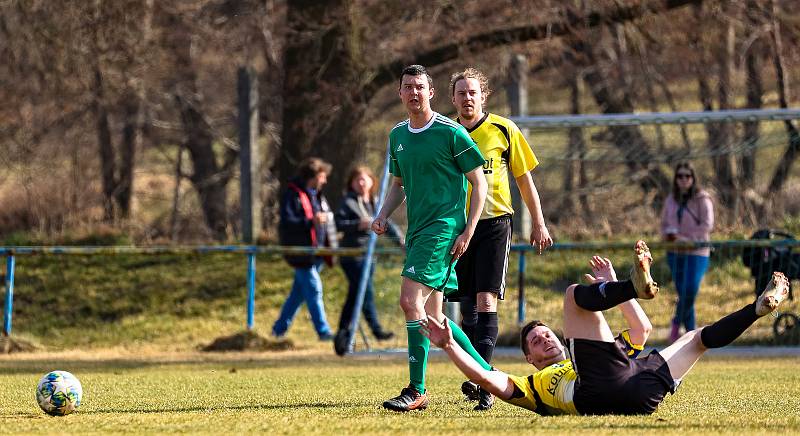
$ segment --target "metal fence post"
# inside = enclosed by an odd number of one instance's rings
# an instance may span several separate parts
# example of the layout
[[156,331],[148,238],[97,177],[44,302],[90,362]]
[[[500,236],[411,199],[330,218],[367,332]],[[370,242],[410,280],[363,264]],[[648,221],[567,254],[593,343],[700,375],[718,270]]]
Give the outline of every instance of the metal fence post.
[[247,252],[247,286],[248,290],[247,305],[247,330],[250,331],[253,329],[254,325],[255,288],[256,266],[256,255],[255,251]]
[[525,252],[524,248],[520,252],[519,256],[518,275],[518,325],[522,326],[525,321],[525,312],[526,308],[524,280],[525,280],[525,271],[526,265]]
[[13,254],[7,255],[6,270],[6,278],[5,282],[6,290],[5,303],[3,336],[10,336],[12,319],[13,297],[14,275],[15,259]]

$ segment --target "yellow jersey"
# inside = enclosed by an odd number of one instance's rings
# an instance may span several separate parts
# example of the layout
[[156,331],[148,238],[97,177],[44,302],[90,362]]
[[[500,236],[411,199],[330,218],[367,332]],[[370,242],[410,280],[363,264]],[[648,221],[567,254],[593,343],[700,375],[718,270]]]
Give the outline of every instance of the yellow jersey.
[[560,415],[565,414],[578,415],[573,399],[574,391],[577,374],[574,370],[571,360],[567,359],[551,365],[525,378],[508,374],[509,379],[514,383],[515,387],[511,398],[505,401],[509,403],[532,411],[542,415]]
[[[570,359],[565,359],[526,377],[522,377],[509,374],[509,378],[515,385],[512,397],[505,401],[509,403],[532,411],[545,416],[550,415],[579,414],[574,403],[575,383],[578,376]],[[616,337],[615,342],[630,359],[636,359],[643,349],[643,344],[634,344],[630,339],[629,329],[626,329]]]
[[[488,186],[486,201],[480,219],[492,218],[513,213],[510,190],[509,169],[515,179],[520,176],[534,169],[539,163],[530,146],[515,123],[508,119],[491,113],[486,113],[482,119],[471,129],[467,129],[471,138],[476,142],[480,151],[484,158],[483,170]],[[469,197],[471,190],[470,184],[467,200],[467,213],[469,210]]]

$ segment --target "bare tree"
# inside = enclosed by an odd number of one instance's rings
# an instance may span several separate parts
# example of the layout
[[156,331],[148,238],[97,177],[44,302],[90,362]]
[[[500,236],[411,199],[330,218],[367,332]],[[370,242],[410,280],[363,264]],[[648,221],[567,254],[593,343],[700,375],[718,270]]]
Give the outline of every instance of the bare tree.
[[[789,85],[783,57],[783,49],[779,17],[779,7],[774,0],[770,0],[769,8],[771,27],[770,35],[772,40],[772,56],[778,87],[779,104],[781,108],[787,108],[789,99]],[[769,184],[768,192],[779,192],[785,183],[790,170],[800,151],[800,133],[792,121],[788,120],[783,123],[789,139],[789,144],[780,159]]]

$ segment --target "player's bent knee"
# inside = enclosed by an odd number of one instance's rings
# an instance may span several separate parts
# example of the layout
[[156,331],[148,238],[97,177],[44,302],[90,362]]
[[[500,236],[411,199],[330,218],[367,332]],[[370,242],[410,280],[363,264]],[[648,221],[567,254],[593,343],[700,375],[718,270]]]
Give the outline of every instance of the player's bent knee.
[[574,294],[575,288],[579,285],[573,284],[566,288],[564,302],[564,308],[571,307],[577,307],[575,300]]

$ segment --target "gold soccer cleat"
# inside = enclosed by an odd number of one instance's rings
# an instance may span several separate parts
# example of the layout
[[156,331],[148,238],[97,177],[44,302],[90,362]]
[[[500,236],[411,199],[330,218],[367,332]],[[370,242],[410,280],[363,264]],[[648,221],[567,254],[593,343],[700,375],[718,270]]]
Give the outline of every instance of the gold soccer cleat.
[[630,277],[639,299],[653,299],[659,290],[658,284],[653,279],[650,273],[650,269],[652,262],[652,257],[648,247],[642,239],[635,243],[634,250],[635,256],[634,265],[631,271]]
[[755,305],[755,311],[758,316],[763,316],[772,312],[784,301],[789,294],[789,281],[783,273],[779,272],[773,272],[772,278],[766,288],[758,298]]

